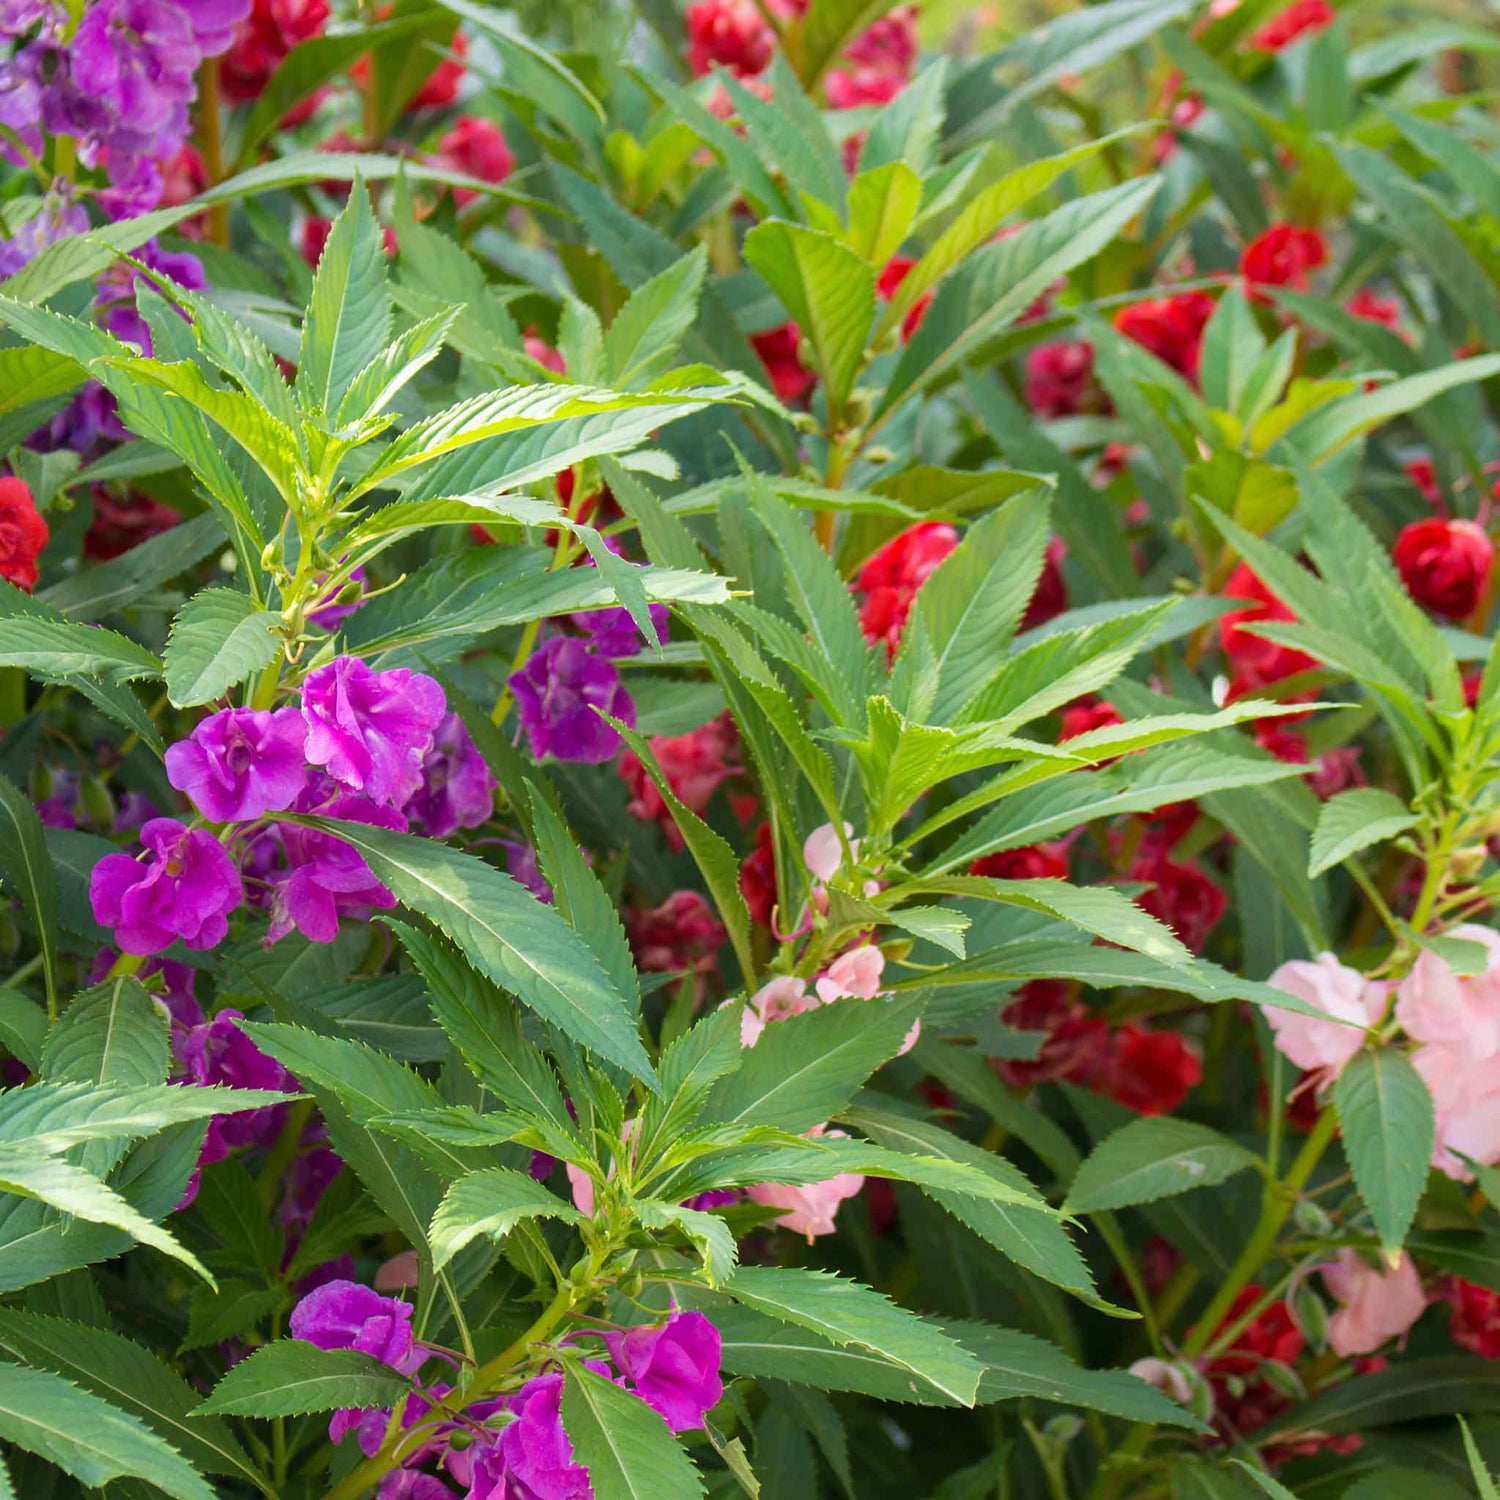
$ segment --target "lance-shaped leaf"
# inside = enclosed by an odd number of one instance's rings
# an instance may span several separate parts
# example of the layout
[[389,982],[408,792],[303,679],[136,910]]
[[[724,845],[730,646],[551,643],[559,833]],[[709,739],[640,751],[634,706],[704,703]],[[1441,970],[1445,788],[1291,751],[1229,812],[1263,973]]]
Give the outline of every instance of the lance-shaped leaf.
[[1155,1200],[1224,1181],[1233,1174],[1255,1164],[1256,1159],[1250,1151],[1216,1131],[1190,1121],[1163,1117],[1135,1120],[1102,1141],[1080,1167],[1074,1179],[1065,1208],[1070,1212],[1100,1212]]
[[1309,875],[1315,877],[1373,844],[1388,840],[1414,826],[1418,818],[1398,797],[1379,788],[1355,788],[1330,798],[1321,806],[1317,824],[1313,831],[1310,849]]
[[250,596],[228,588],[209,588],[192,597],[176,615],[165,655],[165,669],[169,699],[178,707],[210,703],[273,662],[280,647],[280,615],[261,608]]
[[281,1339],[262,1347],[231,1368],[196,1411],[204,1416],[216,1414],[263,1417],[292,1416],[339,1409],[387,1406],[412,1390],[411,1383],[394,1370],[363,1353],[350,1349],[324,1350],[299,1339]]
[[600,1500],[699,1500],[704,1491],[700,1475],[661,1418],[643,1400],[574,1361],[567,1368],[560,1415],[576,1461],[587,1467],[591,1489]]
[[36,928],[49,1004],[56,1006],[56,946],[58,919],[58,894],[56,874],[46,848],[41,820],[37,811],[8,778],[0,774],[0,879],[20,900]]
[[1428,1087],[1404,1053],[1388,1047],[1363,1049],[1341,1072],[1333,1092],[1345,1151],[1358,1188],[1370,1210],[1383,1248],[1392,1256],[1401,1246],[1425,1187],[1434,1138],[1434,1104]]
[[473,1173],[452,1184],[435,1214],[429,1235],[435,1267],[440,1269],[470,1242],[483,1236],[499,1240],[525,1219],[556,1218],[575,1223],[582,1217],[577,1210],[525,1173],[508,1169],[496,1168]]

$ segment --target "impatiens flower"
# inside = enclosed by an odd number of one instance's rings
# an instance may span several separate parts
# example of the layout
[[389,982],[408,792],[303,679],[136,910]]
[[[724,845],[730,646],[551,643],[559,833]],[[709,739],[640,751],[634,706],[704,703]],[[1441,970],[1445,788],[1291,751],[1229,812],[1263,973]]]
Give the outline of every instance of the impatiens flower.
[[727,932],[704,897],[697,891],[681,890],[673,893],[660,907],[629,913],[626,923],[631,945],[638,967],[647,972],[691,972],[702,975],[712,971],[716,965],[718,950],[727,939]]
[[885,643],[889,657],[894,658],[908,616],[920,587],[958,545],[958,532],[950,525],[938,522],[921,522],[902,532],[870,556],[861,568],[855,586],[866,596],[860,610],[860,625],[867,641]]
[[437,839],[446,839],[460,828],[474,828],[485,822],[492,812],[496,781],[458,714],[450,711],[439,723],[431,746],[422,759],[422,784],[401,809],[415,830]]
[[1063,709],[1058,736],[1059,744],[1097,729],[1123,724],[1124,720],[1117,710],[1110,704],[1101,700],[1086,701],[1081,700]]
[[[750,1201],[782,1210],[777,1224],[805,1237],[810,1245],[816,1237],[836,1232],[835,1219],[841,1202],[857,1195],[866,1183],[863,1174],[841,1173],[825,1181],[811,1184],[759,1184],[746,1189]],[[842,1139],[845,1133],[837,1130],[816,1130],[811,1135]]]
[[1317,661],[1300,650],[1279,644],[1241,628],[1245,625],[1296,621],[1292,610],[1267,588],[1246,564],[1240,563],[1230,576],[1223,589],[1225,599],[1247,600],[1247,607],[1228,612],[1220,617],[1218,625],[1221,646],[1229,660],[1235,684],[1243,689],[1266,687],[1280,679],[1317,667]]
[[687,60],[693,74],[700,76],[710,73],[716,64],[741,78],[761,73],[770,63],[775,47],[775,35],[754,0],[697,0],[686,11],[688,43]]
[[741,1018],[741,1041],[743,1046],[753,1047],[769,1024],[816,1009],[822,1003],[819,997],[809,992],[806,980],[794,975],[782,975],[768,981],[747,1002]]
[[764,926],[770,925],[778,897],[771,829],[769,823],[762,823],[757,826],[755,846],[741,865],[738,883],[753,921]]
[[357,611],[363,602],[363,586],[367,578],[364,567],[356,567],[349,575],[346,581],[331,593],[315,608],[308,612],[307,621],[317,628],[332,633],[349,617]]
[[[743,768],[732,758],[738,738],[728,711],[685,735],[652,737],[649,744],[674,796],[698,816],[703,816],[716,789]],[[682,837],[654,780],[634,753],[627,749],[620,759],[617,771],[631,794],[626,809],[636,818],[656,822],[673,851],[684,848]]]
[[1456,1277],[1448,1278],[1442,1294],[1451,1307],[1450,1335],[1458,1346],[1487,1359],[1500,1359],[1500,1292]]
[[767,370],[775,394],[787,406],[797,405],[804,401],[813,387],[816,377],[802,362],[799,352],[801,333],[797,323],[789,322],[750,336],[750,342]]
[[508,1402],[514,1417],[488,1446],[475,1448],[467,1500],[594,1500],[587,1469],[573,1460],[573,1448],[561,1422],[560,1409],[564,1379],[561,1374],[547,1374],[532,1379]]
[[221,88],[229,100],[243,103],[258,98],[272,75],[294,46],[321,34],[330,12],[326,0],[253,0],[247,15],[235,28],[231,44],[220,63]]
[[[833,825],[829,823],[816,828],[804,841],[803,856],[808,869],[818,881],[825,883],[833,878],[842,864],[844,847]],[[858,841],[852,838],[853,826],[845,822],[844,831],[851,855],[858,857]]]
[[1468,520],[1449,520],[1433,517],[1409,524],[1399,534],[1391,554],[1407,590],[1418,603],[1440,615],[1457,620],[1471,614],[1487,592],[1496,549],[1488,535],[1480,526]]
[[673,1312],[664,1324],[606,1333],[604,1341],[615,1364],[641,1399],[661,1416],[673,1433],[701,1428],[705,1416],[720,1400],[723,1388],[719,1373],[721,1339],[718,1330],[700,1311]]
[[845,997],[854,996],[870,1000],[879,993],[885,958],[881,950],[872,944],[865,944],[838,955],[815,982],[819,998],[826,1004]]
[[1169,927],[1193,953],[1201,952],[1210,934],[1227,910],[1228,899],[1224,891],[1195,865],[1172,862],[1153,849],[1143,851],[1129,869],[1127,880],[1145,882],[1149,887],[1136,898],[1138,905]]
[[1009,1086],[1019,1089],[1062,1078],[1080,1082],[1092,1076],[1099,1067],[1110,1043],[1106,1022],[1091,1015],[1081,1003],[1072,998],[1068,984],[1055,980],[1034,980],[1020,986],[1000,1017],[1006,1025],[1019,1031],[1043,1033],[1045,1038],[1035,1058],[1027,1060],[997,1059],[994,1067]]
[[1050,419],[1076,415],[1092,408],[1094,348],[1087,340],[1049,342],[1030,350],[1025,361],[1024,397],[1028,409],[1037,415]]
[[223,53],[229,47],[234,27],[248,16],[252,0],[178,0],[189,19],[197,46],[205,56],[212,57]]
[[[281,833],[289,868],[275,880],[271,903],[272,918],[266,939],[274,943],[295,927],[313,942],[330,943],[337,935],[339,914],[391,909],[396,903],[391,891],[377,879],[355,847],[329,832],[283,823]],[[405,831],[405,820],[398,812],[358,797],[343,796],[316,807],[299,807],[328,817]]]
[[1355,1249],[1341,1249],[1334,1262],[1320,1267],[1323,1283],[1341,1307],[1328,1318],[1327,1332],[1331,1349],[1343,1358],[1372,1353],[1389,1340],[1404,1335],[1423,1313],[1428,1302],[1411,1256],[1403,1252],[1395,1268],[1370,1266]]
[[[242,1013],[231,1008],[218,1011],[211,1020],[194,1025],[176,1040],[176,1052],[185,1077],[195,1085],[295,1092],[298,1080],[277,1061],[264,1054],[236,1024]],[[271,1145],[280,1133],[285,1117],[285,1106],[272,1105],[265,1108],[213,1117],[199,1161],[206,1164],[222,1159],[231,1148]]]
[[103,485],[91,487],[93,517],[84,539],[84,555],[95,561],[106,561],[122,555],[136,546],[175,527],[182,519],[180,514],[141,491],[129,490],[120,498]]
[[289,808],[303,788],[306,778],[304,751],[307,730],[301,714],[293,708],[275,710],[225,709],[200,722],[188,739],[169,745],[164,759],[169,783],[188,795],[200,813],[215,823],[246,821]]
[[1345,303],[1345,311],[1354,317],[1383,326],[1393,333],[1402,334],[1401,305],[1396,298],[1381,295],[1369,287],[1363,287]]
[[143,865],[124,853],[107,854],[95,865],[90,877],[90,899],[96,921],[114,930],[116,944],[124,953],[146,955],[162,952],[180,938],[189,949],[207,949],[219,944],[228,932],[228,916],[244,899],[239,873],[218,840],[204,830],[189,830],[174,819],[156,818],[143,825],[140,839],[151,857]]
[[988,855],[974,861],[969,870],[969,875],[999,879],[1067,879],[1069,874],[1068,848],[1066,842],[1058,842],[1029,845]]
[[308,674],[302,689],[302,715],[307,725],[306,758],[312,765],[325,767],[334,780],[380,804],[401,807],[422,784],[424,758],[447,708],[443,691],[433,678],[401,668],[376,673],[359,658],[345,655]]
[[878,20],[849,42],[844,54],[844,66],[832,69],[825,80],[825,92],[830,106],[836,109],[888,104],[905,88],[918,57],[917,5],[900,6]]
[[1087,1086],[1146,1116],[1175,1112],[1202,1077],[1202,1063],[1186,1039],[1174,1031],[1154,1031],[1132,1024],[1122,1025],[1109,1035],[1108,1045],[1098,1054],[1083,1079]]
[[[876,294],[884,301],[889,302],[917,262],[914,258],[897,255],[887,262],[876,282]],[[929,291],[922,294],[911,307],[904,317],[901,330],[903,339],[910,339],[920,324],[933,299],[933,293]]]
[[[443,58],[408,103],[407,108],[414,111],[446,108],[456,101],[460,82],[465,71],[464,59],[467,53],[467,41],[461,31],[452,36],[448,48],[455,56]],[[355,76],[357,69],[351,69],[351,77]]]
[[1500,1161],[1500,1071],[1493,1058],[1480,1058],[1465,1043],[1449,1044],[1430,1043],[1417,1048],[1410,1059],[1432,1095],[1435,1117],[1435,1134],[1432,1164],[1457,1181],[1469,1181],[1473,1174],[1464,1157],[1488,1166]]
[[29,594],[39,579],[37,560],[49,538],[49,525],[37,510],[29,487],[19,478],[4,475],[0,480],[0,577]]
[[1317,33],[1327,28],[1335,20],[1335,13],[1327,0],[1295,0],[1292,4],[1255,30],[1249,39],[1249,46],[1257,50],[1272,53],[1279,52],[1300,37]]
[[[499,184],[514,168],[514,158],[499,127],[486,117],[464,115],[460,117],[440,140],[433,164],[487,183]],[[461,208],[479,196],[474,189],[455,187],[453,193],[455,203]]]
[[1474,976],[1459,976],[1436,952],[1421,950],[1409,974],[1397,986],[1396,1018],[1408,1036],[1419,1042],[1461,1045],[1478,1062],[1500,1054],[1500,932],[1474,924],[1464,924],[1452,929],[1448,936],[1481,945],[1486,951],[1485,970]]
[[341,1279],[321,1286],[302,1299],[290,1314],[289,1329],[292,1337],[306,1341],[323,1350],[354,1349],[404,1373],[410,1373],[413,1358],[421,1353],[414,1343],[411,1325],[413,1310],[412,1304],[381,1295],[366,1285]]
[[102,0],[86,8],[71,49],[72,81],[85,97],[126,125],[145,145],[159,132],[170,129],[179,140],[186,135],[187,106],[196,92],[195,72],[202,55],[189,16],[182,7],[167,0]]
[[1250,286],[1287,286],[1300,291],[1307,290],[1309,272],[1324,264],[1328,258],[1327,246],[1321,234],[1314,229],[1280,223],[1269,228],[1249,244],[1242,253],[1239,270]]
[[613,664],[591,652],[583,641],[571,637],[555,636],[545,642],[509,680],[532,756],[539,760],[550,754],[559,761],[598,764],[608,761],[620,747],[620,737],[596,709],[634,728],[636,709]]
[[1121,334],[1142,346],[1193,384],[1197,384],[1199,360],[1203,331],[1216,308],[1214,300],[1207,292],[1191,291],[1159,299],[1138,302],[1123,309],[1115,316],[1114,325]]
[[1271,973],[1266,983],[1312,1005],[1328,1019],[1267,1005],[1261,1012],[1274,1032],[1277,1048],[1300,1069],[1324,1072],[1327,1077],[1336,1076],[1366,1043],[1366,1029],[1379,1024],[1385,1012],[1391,985],[1367,980],[1363,974],[1340,963],[1332,953],[1322,953],[1314,961],[1294,960],[1284,963]]

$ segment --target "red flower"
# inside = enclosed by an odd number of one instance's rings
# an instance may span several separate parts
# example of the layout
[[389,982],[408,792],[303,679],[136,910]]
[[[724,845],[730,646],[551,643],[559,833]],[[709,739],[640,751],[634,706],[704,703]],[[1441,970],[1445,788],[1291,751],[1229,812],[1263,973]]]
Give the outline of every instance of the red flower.
[[[294,46],[321,34],[330,12],[326,0],[253,0],[249,14],[236,25],[230,47],[220,60],[220,85],[228,100],[239,103],[257,99],[276,70]],[[300,123],[289,116],[285,123]]]
[[1067,609],[1068,603],[1066,584],[1061,568],[1061,562],[1067,551],[1060,538],[1053,538],[1047,546],[1043,568],[1036,587],[1020,626],[1023,631],[1032,629],[1056,617]]
[[19,477],[0,477],[0,576],[28,594],[35,586],[39,577],[37,559],[49,539],[49,525],[37,510],[29,487]]
[[[299,249],[306,263],[315,268],[320,260],[332,228],[332,223],[329,219],[318,216],[310,216],[302,222],[299,239]],[[387,225],[382,231],[386,254],[393,257],[397,251],[397,243],[394,230]]]
[[1345,310],[1351,315],[1362,320],[1373,322],[1401,335],[1401,307],[1397,299],[1380,295],[1368,287],[1363,287],[1345,304]]
[[84,539],[84,554],[94,561],[105,561],[124,554],[139,544],[176,526],[181,518],[177,512],[139,491],[130,490],[119,500],[101,485],[92,490],[94,515]]
[[750,336],[750,342],[766,368],[776,395],[785,404],[794,405],[804,401],[815,382],[815,375],[802,363],[799,353],[801,333],[796,323],[789,322]]
[[1116,725],[1125,722],[1114,706],[1099,700],[1079,700],[1063,710],[1058,737],[1060,743],[1100,728]]
[[1024,397],[1027,406],[1034,414],[1047,418],[1058,418],[1098,409],[1097,392],[1093,390],[1094,348],[1088,341],[1059,341],[1038,346],[1028,353],[1025,363]]
[[714,970],[718,948],[727,940],[727,933],[702,895],[689,889],[675,892],[659,907],[648,910],[637,909],[627,916],[627,930],[638,967],[645,972],[693,972],[701,975]]
[[1443,1295],[1452,1308],[1450,1332],[1455,1344],[1487,1359],[1500,1359],[1500,1292],[1452,1276],[1447,1282]]
[[937,522],[921,522],[907,529],[870,556],[861,569],[855,586],[866,595],[859,614],[864,637],[870,642],[883,641],[891,657],[895,655],[907,617],[920,587],[958,544],[958,532],[949,524]]
[[849,43],[843,56],[847,66],[833,70],[825,81],[825,94],[830,105],[838,109],[887,104],[902,92],[909,80],[919,52],[917,5],[907,5],[894,10],[874,23]]
[[688,8],[686,15],[688,35],[687,62],[695,75],[707,75],[716,63],[741,78],[760,73],[770,62],[775,49],[775,35],[753,0],[699,0]]
[[1224,892],[1195,865],[1174,863],[1154,852],[1147,852],[1138,857],[1126,876],[1131,881],[1150,882],[1150,887],[1137,898],[1137,903],[1146,911],[1171,928],[1191,951],[1199,953],[1227,908],[1227,898]]
[[[523,347],[526,355],[552,373],[561,375],[566,373],[566,362],[561,352],[538,337],[532,329],[528,329],[523,338]],[[559,479],[559,491],[565,508],[571,496],[571,488],[566,496],[562,494],[562,480]],[[571,471],[567,471],[567,476],[571,484]]]
[[1048,878],[1067,879],[1069,872],[1068,850],[1065,842],[1035,844],[991,854],[976,860],[970,867],[969,875],[1011,880]]
[[[1261,1363],[1267,1360],[1290,1366],[1304,1353],[1305,1340],[1285,1301],[1277,1301],[1270,1304],[1239,1332],[1231,1344],[1214,1359],[1208,1371],[1211,1377],[1232,1375],[1249,1376],[1255,1374]],[[1221,1326],[1229,1327],[1239,1320],[1263,1295],[1263,1288],[1251,1284],[1241,1291],[1229,1309]]]
[[1091,1088],[1144,1115],[1168,1114],[1178,1108],[1202,1076],[1201,1062],[1183,1038],[1173,1031],[1148,1031],[1132,1023],[1120,1027],[1110,1036],[1108,1051],[1086,1081]]
[[776,875],[771,830],[768,823],[762,823],[757,827],[755,847],[742,864],[739,877],[739,887],[753,920],[762,925],[769,927],[777,899]]
[[1301,36],[1321,31],[1334,22],[1335,14],[1327,0],[1295,0],[1292,4],[1258,28],[1249,39],[1249,45],[1254,49],[1272,53],[1278,52]]
[[1365,784],[1358,766],[1361,750],[1357,745],[1335,747],[1312,761],[1305,739],[1281,720],[1263,720],[1256,724],[1254,734],[1261,747],[1283,762],[1290,764],[1307,764],[1309,768],[1303,779],[1322,800],[1351,787]]
[[1114,325],[1121,334],[1139,344],[1191,382],[1196,383],[1203,330],[1214,312],[1215,300],[1204,291],[1192,291],[1154,300],[1139,302],[1121,310],[1115,317]]
[[1424,500],[1428,503],[1435,506],[1442,503],[1442,491],[1437,478],[1435,466],[1430,457],[1423,456],[1408,461],[1404,466],[1405,472]]
[[1308,272],[1326,263],[1329,254],[1323,235],[1314,229],[1279,223],[1271,227],[1246,246],[1240,260],[1240,273],[1251,286],[1288,286],[1299,291],[1308,289]]
[[1407,525],[1398,536],[1393,549],[1393,560],[1410,595],[1427,609],[1452,619],[1461,619],[1471,614],[1486,593],[1494,558],[1494,545],[1484,530],[1472,521],[1431,518]]
[[[743,769],[729,758],[737,745],[737,737],[729,711],[685,735],[672,737],[656,736],[649,741],[675,797],[700,817],[706,810],[715,790],[727,779]],[[670,847],[679,851],[684,847],[682,837],[657,787],[634,752],[626,750],[617,767],[631,794],[627,810],[638,819],[658,822]]]
[[[514,158],[499,127],[490,119],[474,116],[461,116],[439,142],[433,162],[449,170],[491,183],[502,182],[514,168]],[[461,208],[479,195],[471,189],[454,188],[454,202]]]
[[1091,1016],[1084,1006],[1070,998],[1069,985],[1059,980],[1033,980],[1019,987],[1000,1017],[1008,1025],[1022,1031],[1047,1033],[1035,1060],[995,1059],[994,1067],[1009,1086],[1021,1088],[1057,1079],[1084,1081],[1097,1069],[1109,1043],[1107,1024]]
[[1260,688],[1318,665],[1307,653],[1251,634],[1241,627],[1248,623],[1295,622],[1296,615],[1263,585],[1247,564],[1240,563],[1231,575],[1223,590],[1224,597],[1246,600],[1249,606],[1220,616],[1219,633],[1221,646],[1229,660],[1236,687],[1241,693],[1247,689]]
[[[914,258],[905,256],[894,256],[884,267],[876,283],[877,294],[883,300],[889,302],[916,262]],[[929,292],[919,297],[903,319],[902,328],[903,339],[909,339],[916,330],[932,301],[933,293]]]
[[[174,207],[188,202],[204,191],[207,185],[205,169],[200,153],[190,145],[184,145],[175,155],[161,164],[162,186],[161,207]],[[177,225],[177,232],[187,238],[200,239],[207,238],[207,214],[196,214]]]

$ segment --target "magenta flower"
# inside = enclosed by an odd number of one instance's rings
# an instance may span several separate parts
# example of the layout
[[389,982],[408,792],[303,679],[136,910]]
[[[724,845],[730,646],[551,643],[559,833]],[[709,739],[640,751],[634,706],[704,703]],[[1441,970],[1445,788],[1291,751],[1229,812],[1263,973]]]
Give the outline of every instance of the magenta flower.
[[241,904],[243,895],[239,874],[217,839],[203,830],[189,830],[174,819],[158,818],[146,823],[141,832],[142,842],[152,857],[144,865],[124,853],[106,855],[95,865],[90,878],[90,899],[96,921],[115,930],[115,943],[125,953],[144,955],[160,953],[179,938],[191,949],[212,948],[228,934],[227,914]]
[[229,48],[234,26],[250,14],[252,0],[177,0],[189,19],[197,45],[204,56],[217,56]]
[[378,803],[400,808],[419,788],[423,777],[423,761],[447,707],[442,689],[433,678],[402,668],[376,673],[360,659],[345,655],[309,674],[303,685],[302,714],[308,728],[305,756],[314,765],[323,766],[336,781]]
[[301,713],[289,707],[273,711],[240,708],[220,710],[199,724],[188,739],[169,746],[165,758],[167,777],[173,786],[188,795],[199,812],[215,822],[247,821],[291,807],[306,782],[304,748],[307,732]]
[[182,7],[167,0],[104,0],[86,9],[74,39],[71,54],[73,83],[82,94],[106,109],[132,131],[144,137],[169,130],[179,138],[186,134],[187,106],[195,94],[195,73],[201,58],[192,23]]
[[718,1330],[701,1312],[673,1312],[664,1324],[605,1334],[605,1342],[618,1369],[632,1384],[637,1395],[658,1413],[675,1433],[702,1427],[706,1413],[721,1400],[723,1389],[719,1373],[721,1342]]
[[471,1461],[457,1465],[465,1471],[470,1486],[466,1500],[592,1500],[593,1492],[586,1468],[573,1461],[572,1447],[559,1416],[564,1376],[551,1374],[534,1378],[521,1388],[511,1403],[515,1416],[489,1446],[471,1448],[460,1457]]
[[[364,567],[356,567],[351,573],[347,582],[326,596],[322,603],[308,613],[307,620],[319,629],[332,633],[364,603],[361,588],[367,579]],[[340,597],[350,585],[355,585],[357,589],[355,596],[340,603]]]
[[617,669],[610,662],[594,655],[580,639],[556,636],[546,642],[509,681],[533,758],[540,759],[550,754],[560,761],[599,764],[611,759],[620,746],[620,736],[595,712],[596,708],[634,728],[635,706],[622,685]]
[[[643,644],[641,633],[628,611],[621,607],[577,612],[569,616],[572,622],[588,634],[592,646],[599,655],[609,658],[626,658],[639,654]],[[665,644],[669,637],[669,613],[666,605],[651,603],[648,608],[657,643]]]
[[[393,908],[396,898],[375,876],[354,846],[330,833],[285,823],[281,827],[282,841],[290,868],[278,878],[271,900],[272,921],[266,939],[274,943],[295,927],[313,942],[329,943],[337,936],[339,913]],[[406,823],[399,813],[359,797],[341,796],[315,810],[325,816],[403,831]]]
[[423,760],[423,782],[404,806],[403,813],[416,829],[435,839],[446,839],[459,828],[479,827],[491,814],[496,781],[457,713],[450,712],[440,721],[431,746]]
[[352,1281],[339,1280],[327,1283],[304,1297],[292,1311],[288,1325],[292,1336],[324,1350],[354,1349],[404,1373],[411,1373],[424,1354],[414,1343],[411,1327],[413,1306],[394,1298],[384,1297],[368,1287]]
[[[187,1081],[200,1087],[217,1086],[295,1092],[299,1082],[281,1064],[260,1051],[235,1022],[243,1017],[237,1009],[220,1010],[210,1021],[191,1027],[177,1041],[176,1051]],[[284,1118],[284,1105],[272,1105],[262,1109],[212,1118],[200,1158],[200,1165],[220,1160],[234,1147],[270,1145],[279,1134]]]

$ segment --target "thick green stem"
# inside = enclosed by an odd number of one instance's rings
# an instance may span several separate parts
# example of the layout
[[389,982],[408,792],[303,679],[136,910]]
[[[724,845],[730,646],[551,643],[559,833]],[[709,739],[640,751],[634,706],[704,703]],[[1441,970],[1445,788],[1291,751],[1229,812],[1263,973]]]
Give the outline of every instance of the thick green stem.
[[[199,96],[196,133],[198,149],[203,162],[206,185],[213,188],[223,181],[225,174],[223,149],[219,62],[217,58],[205,58],[199,70]],[[214,243],[225,247],[229,242],[229,204],[220,202],[208,210],[209,239]]]

